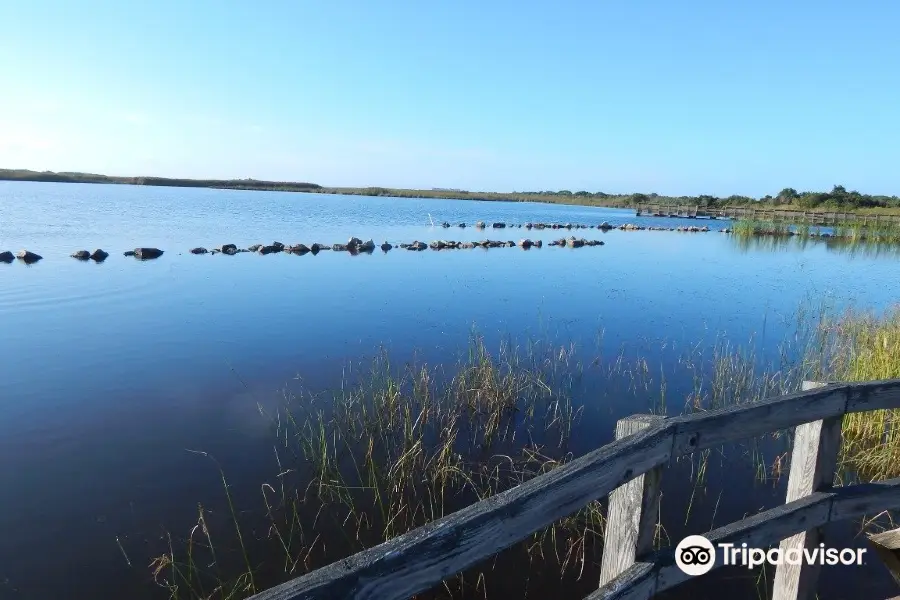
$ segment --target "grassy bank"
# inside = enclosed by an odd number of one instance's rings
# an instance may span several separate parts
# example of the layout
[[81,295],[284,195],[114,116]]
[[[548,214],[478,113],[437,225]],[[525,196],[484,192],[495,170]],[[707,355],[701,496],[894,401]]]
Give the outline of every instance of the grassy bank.
[[710,195],[676,196],[653,193],[614,193],[564,190],[554,191],[484,192],[442,188],[414,189],[379,187],[335,187],[303,182],[284,182],[249,179],[215,180],[151,177],[124,177],[85,173],[0,169],[0,180],[75,183],[95,183],[251,190],[268,191],[305,192],[382,197],[457,199],[484,201],[532,202],[618,208],[634,208],[644,204],[712,208],[741,207],[775,210],[796,210],[812,212],[838,211],[863,215],[900,215],[900,196],[862,194],[836,185],[830,192],[798,192],[791,188],[785,188],[775,196],[767,195],[760,198],[738,195],[719,197]]

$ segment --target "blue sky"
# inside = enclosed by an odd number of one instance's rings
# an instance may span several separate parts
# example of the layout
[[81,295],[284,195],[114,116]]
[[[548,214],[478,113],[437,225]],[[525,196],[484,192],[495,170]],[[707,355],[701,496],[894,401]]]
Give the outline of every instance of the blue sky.
[[834,183],[865,192],[900,194],[900,3],[892,1],[784,1],[658,0],[554,2],[540,1],[217,1],[0,0],[0,166],[114,174],[305,180],[327,185],[466,188],[476,190],[586,189],[592,191],[765,195],[787,187],[829,190]]

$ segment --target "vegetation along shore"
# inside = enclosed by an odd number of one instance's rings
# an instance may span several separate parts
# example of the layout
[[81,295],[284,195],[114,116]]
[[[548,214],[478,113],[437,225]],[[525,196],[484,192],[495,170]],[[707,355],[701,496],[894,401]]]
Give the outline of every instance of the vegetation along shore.
[[113,184],[296,192],[395,197],[457,199],[489,201],[535,202],[621,208],[632,208],[645,204],[669,204],[719,208],[739,206],[753,206],[789,210],[838,210],[868,214],[900,214],[900,197],[895,195],[865,194],[836,185],[829,192],[799,191],[793,188],[785,188],[776,194],[755,198],[743,195],[720,197],[711,195],[681,196],[662,195],[657,193],[613,193],[563,190],[555,191],[485,192],[438,188],[428,189],[407,189],[380,187],[332,187],[306,182],[284,182],[249,179],[196,179],[153,177],[127,177],[75,172],[57,172],[16,169],[0,169],[0,180],[43,182]]
[[[387,352],[378,353],[370,365],[353,369],[337,391],[320,393],[304,390],[286,395],[284,404],[274,412],[259,408],[275,435],[273,475],[259,485],[257,510],[235,507],[231,487],[221,472],[225,504],[214,527],[211,507],[197,506],[197,525],[184,537],[167,533],[164,552],[151,559],[151,575],[165,597],[186,599],[245,598],[260,590],[375,545],[565,464],[585,449],[576,443],[586,438],[596,445],[604,443],[582,420],[589,407],[577,390],[586,377],[599,373],[609,394],[632,398],[634,409],[663,414],[689,413],[748,403],[797,390],[802,380],[854,382],[900,377],[900,309],[880,316],[855,312],[833,314],[823,309],[798,313],[796,334],[783,344],[782,357],[767,365],[751,349],[718,342],[711,352],[686,351],[671,378],[690,373],[691,387],[675,392],[665,374],[642,355],[584,359],[574,345],[532,340],[522,346],[506,342],[493,352],[477,334],[457,364],[444,367],[418,363],[394,364]],[[533,597],[527,591],[594,582],[606,525],[606,500],[596,502],[504,552],[494,560],[448,581],[430,597],[484,597],[509,567],[531,574],[518,597]],[[875,481],[900,475],[900,413],[882,410],[855,414],[845,419],[838,478],[843,481]],[[781,432],[751,443],[752,451],[730,453],[729,463],[750,460],[762,487],[781,479],[789,459]],[[706,489],[711,450],[694,457],[687,488]],[[655,546],[669,545],[668,515],[658,524]],[[132,562],[137,548],[119,543],[121,552],[138,570],[143,561]]]

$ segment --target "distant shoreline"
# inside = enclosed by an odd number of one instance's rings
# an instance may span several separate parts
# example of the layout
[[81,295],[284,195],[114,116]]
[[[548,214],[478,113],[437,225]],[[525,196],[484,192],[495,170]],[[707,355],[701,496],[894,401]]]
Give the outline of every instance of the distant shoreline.
[[591,193],[586,191],[492,192],[473,192],[456,189],[408,189],[377,187],[327,187],[307,182],[284,182],[249,179],[198,179],[151,177],[124,177],[85,173],[0,169],[0,181],[108,184],[221,189],[232,190],[335,194],[377,197],[450,199],[484,201],[527,202],[613,208],[635,208],[642,205],[664,205],[726,208],[731,207],[757,207],[768,210],[802,210],[810,212],[827,212],[837,210],[850,213],[900,215],[900,196],[866,195],[837,186],[830,192],[798,192],[791,188],[784,188],[776,197],[769,196],[759,199],[735,195],[723,198],[706,195],[696,196],[666,196],[640,193],[622,194]]

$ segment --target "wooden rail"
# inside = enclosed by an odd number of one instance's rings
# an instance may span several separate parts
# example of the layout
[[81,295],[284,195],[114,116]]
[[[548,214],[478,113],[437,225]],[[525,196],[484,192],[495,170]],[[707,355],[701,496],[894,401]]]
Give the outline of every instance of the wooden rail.
[[851,223],[867,225],[895,225],[900,223],[900,215],[868,215],[831,211],[826,212],[770,209],[750,207],[731,207],[715,208],[695,206],[684,206],[660,204],[643,204],[636,207],[636,216],[726,219],[747,219],[763,221],[786,221],[824,226]]
[[[763,547],[785,540],[790,544],[809,544],[822,524],[900,507],[900,479],[831,489],[835,435],[844,414],[864,411],[900,408],[900,379],[853,384],[829,385],[754,403],[673,418],[631,417],[617,428],[620,439],[522,484],[369,549],[253,596],[251,600],[362,599],[405,599],[430,588],[584,507],[590,502],[612,493],[610,510],[619,522],[608,523],[603,562],[603,585],[590,599],[648,598],[689,578],[674,564],[674,548],[649,553],[646,529],[655,525],[655,518],[648,518],[658,507],[657,470],[675,457],[797,426],[788,489],[797,497],[778,507],[704,534],[711,542],[734,542]],[[804,568],[780,575],[784,583],[774,591],[775,600],[807,599],[814,589],[815,573]],[[640,484],[625,485],[640,477]]]

